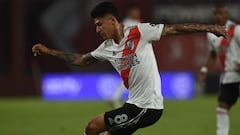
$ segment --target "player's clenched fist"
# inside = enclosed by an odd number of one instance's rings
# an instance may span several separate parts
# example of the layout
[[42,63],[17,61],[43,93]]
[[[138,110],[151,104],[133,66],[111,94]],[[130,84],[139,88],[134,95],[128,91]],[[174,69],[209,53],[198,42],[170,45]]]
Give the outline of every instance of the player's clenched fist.
[[32,47],[32,51],[34,54],[34,56],[41,55],[49,55],[51,51],[51,49],[47,48],[47,47],[41,44],[37,44]]

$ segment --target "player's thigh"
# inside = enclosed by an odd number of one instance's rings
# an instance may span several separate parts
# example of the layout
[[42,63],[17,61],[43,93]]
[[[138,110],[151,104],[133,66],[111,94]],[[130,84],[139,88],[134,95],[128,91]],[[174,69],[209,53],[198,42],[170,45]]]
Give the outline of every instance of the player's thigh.
[[149,109],[148,109],[146,113],[142,116],[139,122],[138,126],[141,128],[149,126],[155,123],[161,118],[163,111],[164,110]]
[[236,103],[239,96],[239,91],[240,83],[231,83],[227,84],[221,84],[221,88],[220,93],[218,99],[219,102],[223,102],[229,105],[230,106],[234,105]]
[[149,118],[153,116],[152,113],[148,113],[148,109],[140,108],[132,104],[124,104],[124,106],[118,109],[108,112],[105,113],[105,120],[106,126],[111,135],[130,135],[136,131],[137,129],[148,126],[154,123],[160,118],[162,110],[156,110],[158,114],[158,117],[156,117],[147,122],[145,118],[149,117]]
[[[129,125],[127,127],[123,128],[116,133],[118,134],[112,134],[115,135],[132,135],[132,133],[133,133],[140,128],[148,127],[148,126],[152,125],[158,121],[162,115],[163,110],[149,109],[142,109],[146,111],[141,112],[135,117],[128,121]],[[130,124],[132,120],[133,124]]]

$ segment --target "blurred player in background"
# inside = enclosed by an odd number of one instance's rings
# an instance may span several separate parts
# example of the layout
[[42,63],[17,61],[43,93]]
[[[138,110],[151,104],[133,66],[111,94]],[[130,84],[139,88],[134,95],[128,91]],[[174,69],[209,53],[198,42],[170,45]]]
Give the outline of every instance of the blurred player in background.
[[125,18],[123,21],[123,24],[127,26],[131,26],[136,25],[138,25],[136,24],[141,22],[141,11],[139,7],[135,4],[130,4],[127,9],[126,13]]
[[122,77],[125,86],[129,91],[128,101],[121,107],[101,114],[89,121],[85,130],[84,135],[98,135],[103,132],[107,131],[105,135],[132,135],[137,129],[149,126],[157,122],[161,117],[163,109],[163,98],[161,92],[161,85],[159,73],[155,57],[152,46],[152,41],[160,40],[161,35],[165,36],[170,35],[195,33],[198,32],[211,32],[219,36],[227,34],[223,26],[215,25],[189,24],[183,24],[167,25],[161,24],[139,23],[135,26],[124,26],[121,22],[118,10],[111,2],[101,2],[90,12],[96,26],[96,31],[105,41],[95,50],[89,53],[84,54],[74,53],[68,53],[56,50],[50,49],[41,44],[34,45],[32,49],[34,55],[43,55],[54,56],[64,60],[70,64],[79,66],[88,65],[98,61],[109,61]]
[[228,34],[228,40],[222,37],[218,37],[211,33],[207,33],[207,38],[209,42],[211,51],[210,55],[207,62],[206,66],[201,68],[200,79],[203,80],[205,79],[208,67],[215,63],[218,54],[220,61],[224,68],[224,72],[220,87],[220,93],[218,97],[218,106],[216,110],[217,120],[217,128],[216,135],[228,135],[229,129],[229,115],[228,113],[232,106],[236,103],[239,96],[240,82],[240,25],[238,25],[232,21],[228,19],[228,12],[224,4],[215,5],[214,16],[217,24],[225,26],[227,30]]
[[[141,11],[139,7],[135,4],[130,4],[127,9],[126,13],[125,18],[123,21],[123,24],[126,26],[134,26],[141,22]],[[121,99],[122,94],[123,96],[124,91],[126,88],[124,86],[123,82],[121,82],[116,90],[113,95],[113,97],[110,102],[111,106],[114,108],[118,108],[122,106]]]

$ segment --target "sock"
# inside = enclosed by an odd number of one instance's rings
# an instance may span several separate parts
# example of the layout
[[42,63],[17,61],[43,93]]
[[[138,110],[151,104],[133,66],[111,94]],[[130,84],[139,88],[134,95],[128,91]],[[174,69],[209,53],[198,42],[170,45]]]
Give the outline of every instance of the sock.
[[219,107],[216,109],[217,117],[217,135],[228,135],[229,129],[229,119],[228,110],[224,108]]

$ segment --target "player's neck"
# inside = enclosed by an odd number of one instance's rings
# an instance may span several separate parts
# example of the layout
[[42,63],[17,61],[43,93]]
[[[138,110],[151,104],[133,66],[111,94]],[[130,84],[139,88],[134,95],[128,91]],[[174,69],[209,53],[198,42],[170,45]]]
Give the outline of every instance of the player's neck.
[[124,31],[123,33],[124,25],[121,23],[120,22],[116,30],[116,34],[114,38],[113,38],[116,43],[119,44],[123,38],[124,36]]

